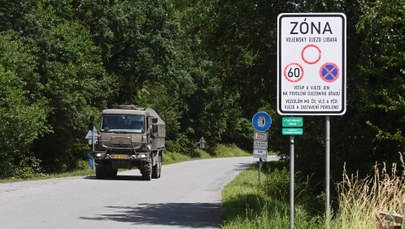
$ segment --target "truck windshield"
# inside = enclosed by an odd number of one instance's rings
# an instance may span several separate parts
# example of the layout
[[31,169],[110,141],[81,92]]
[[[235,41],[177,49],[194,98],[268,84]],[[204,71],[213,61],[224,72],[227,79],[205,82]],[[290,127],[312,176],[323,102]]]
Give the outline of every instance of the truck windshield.
[[142,133],[144,132],[145,120],[144,116],[140,115],[115,114],[104,114],[102,117],[102,122],[101,131],[104,132],[116,132],[137,133]]

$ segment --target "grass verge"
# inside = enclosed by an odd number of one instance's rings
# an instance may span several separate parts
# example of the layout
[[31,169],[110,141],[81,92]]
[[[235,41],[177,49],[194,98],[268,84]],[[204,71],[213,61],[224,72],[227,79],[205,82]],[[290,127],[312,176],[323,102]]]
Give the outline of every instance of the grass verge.
[[[224,217],[224,221],[223,228],[228,229],[282,229],[289,228],[289,177],[288,172],[284,167],[284,162],[271,162],[266,164],[264,171],[261,175],[261,184],[258,180],[258,172],[257,167],[249,169],[243,172],[225,187],[222,193],[222,201],[226,209]],[[295,228],[314,228],[318,229],[324,226],[320,216],[315,214],[318,200],[307,192],[307,187],[302,184],[297,184],[295,192],[298,193],[295,199],[296,203],[295,208]]]
[[[195,152],[193,157],[186,155],[174,152],[170,152],[166,151],[163,156],[163,163],[164,165],[186,161],[202,159],[221,157],[228,157],[247,156],[251,155],[247,152],[242,150],[233,144],[223,144],[216,147],[213,154],[214,156],[211,155],[205,151],[198,149]],[[61,173],[52,174],[38,173],[30,173],[26,177],[18,178],[0,179],[0,183],[7,183],[24,181],[31,180],[37,180],[57,178],[75,176],[88,176],[95,175],[95,171],[91,170],[87,161],[81,161],[79,164],[79,169],[73,171]]]
[[[289,181],[288,172],[280,162],[272,162],[267,165],[267,170],[262,175],[262,182],[258,183],[258,173],[257,168],[251,168],[243,172],[225,187],[222,193],[222,199],[226,209],[224,217],[223,228],[230,229],[282,229],[289,228]],[[396,224],[391,220],[383,220],[379,228],[376,216],[376,211],[383,211],[389,214],[395,213],[403,216],[402,204],[405,199],[405,164],[401,156],[402,168],[398,170],[398,164],[388,166],[384,163],[375,165],[373,174],[365,178],[361,178],[356,174],[343,173],[343,180],[337,184],[338,190],[338,207],[330,223],[330,229],[341,229],[345,228],[356,229],[401,228],[401,224]],[[323,213],[324,201],[322,196],[316,197],[309,189],[305,182],[295,182],[295,228],[310,229],[325,228],[325,219]]]

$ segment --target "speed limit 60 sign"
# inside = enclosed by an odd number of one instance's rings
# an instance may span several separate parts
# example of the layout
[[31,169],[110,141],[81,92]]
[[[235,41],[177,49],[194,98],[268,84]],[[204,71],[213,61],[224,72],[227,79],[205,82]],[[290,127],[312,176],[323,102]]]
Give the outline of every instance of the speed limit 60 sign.
[[278,71],[277,84],[277,108],[279,115],[343,115],[346,110],[346,18],[344,14],[340,13],[287,13],[278,15],[278,56],[277,67]]
[[287,65],[284,69],[284,70],[283,74],[286,80],[293,83],[297,82],[301,80],[304,74],[304,70],[302,66],[299,64],[294,62]]

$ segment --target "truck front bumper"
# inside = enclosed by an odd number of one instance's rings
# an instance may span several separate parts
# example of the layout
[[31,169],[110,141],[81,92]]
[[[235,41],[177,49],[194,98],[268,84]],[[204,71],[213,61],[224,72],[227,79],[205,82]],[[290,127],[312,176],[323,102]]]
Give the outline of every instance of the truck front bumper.
[[94,152],[95,165],[98,167],[102,166],[105,164],[110,164],[114,169],[119,168],[123,168],[130,169],[134,167],[138,167],[138,168],[142,167],[145,163],[150,163],[151,159],[151,157],[150,153],[146,152],[138,152],[135,154],[113,154],[102,152]]
[[144,161],[150,160],[150,153],[146,152],[138,152],[130,154],[114,153],[109,153],[97,151],[95,151],[93,155],[94,159],[97,160],[135,160],[137,161],[142,160],[140,161],[146,160]]

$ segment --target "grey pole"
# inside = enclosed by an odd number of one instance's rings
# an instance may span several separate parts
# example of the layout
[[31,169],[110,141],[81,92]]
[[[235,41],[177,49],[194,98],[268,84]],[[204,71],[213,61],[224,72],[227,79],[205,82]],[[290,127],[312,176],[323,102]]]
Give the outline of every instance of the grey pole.
[[294,152],[294,136],[292,135],[290,135],[290,229],[294,229],[294,187],[294,166],[295,162],[294,161],[295,157]]
[[94,121],[95,117],[92,115],[91,117],[90,115],[90,120],[89,129],[91,132],[91,141],[92,149],[92,153],[94,153]]
[[92,152],[94,153],[95,148],[94,139],[94,126],[93,129],[91,131],[92,134],[91,135],[92,141],[91,139],[92,145]]
[[262,158],[259,159],[259,164],[258,177],[259,185],[261,183],[261,179],[260,179],[262,167]]
[[330,117],[326,115],[326,137],[325,141],[326,149],[326,159],[325,164],[326,162],[325,179],[325,186],[326,198],[325,202],[326,220],[326,228],[329,229],[330,227]]

